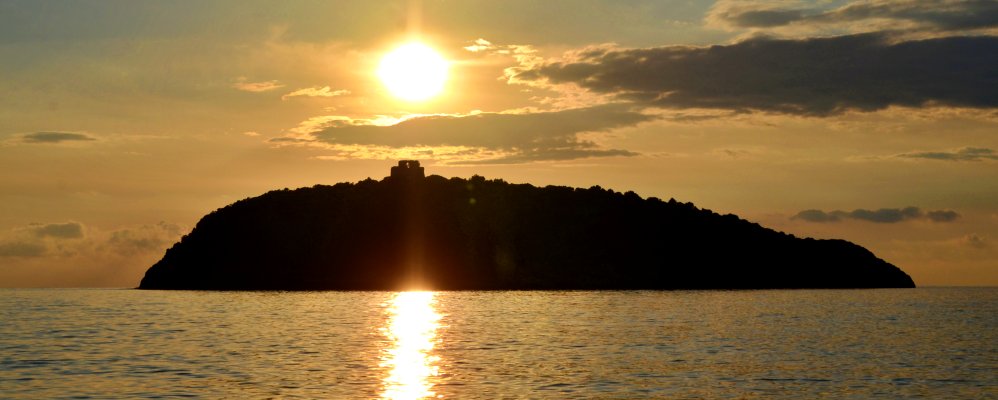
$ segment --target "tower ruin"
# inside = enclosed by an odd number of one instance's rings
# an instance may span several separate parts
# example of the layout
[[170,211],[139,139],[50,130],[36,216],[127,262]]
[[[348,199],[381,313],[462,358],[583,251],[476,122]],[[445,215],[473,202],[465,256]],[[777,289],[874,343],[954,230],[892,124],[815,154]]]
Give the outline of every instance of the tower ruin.
[[424,168],[420,166],[419,161],[415,160],[400,160],[397,166],[391,167],[391,177],[398,179],[421,179],[425,177]]

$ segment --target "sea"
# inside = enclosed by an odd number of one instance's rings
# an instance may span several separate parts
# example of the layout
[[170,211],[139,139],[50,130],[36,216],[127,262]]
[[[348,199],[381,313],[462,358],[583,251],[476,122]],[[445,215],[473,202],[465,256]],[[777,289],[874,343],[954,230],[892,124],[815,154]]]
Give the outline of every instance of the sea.
[[867,290],[626,291],[370,292],[209,292],[118,289],[0,289],[0,399],[233,398],[426,399],[637,399],[868,398],[998,399],[998,288],[922,288]]

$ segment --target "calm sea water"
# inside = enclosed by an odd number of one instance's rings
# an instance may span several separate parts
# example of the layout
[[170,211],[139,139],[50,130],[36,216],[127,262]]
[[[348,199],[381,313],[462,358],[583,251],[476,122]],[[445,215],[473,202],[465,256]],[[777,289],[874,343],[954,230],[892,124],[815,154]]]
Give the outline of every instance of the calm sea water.
[[0,398],[163,398],[167,397],[468,399],[519,398],[995,398],[998,391],[998,288],[928,288],[907,290],[835,290],[668,292],[311,292],[181,292],[121,290],[0,290]]

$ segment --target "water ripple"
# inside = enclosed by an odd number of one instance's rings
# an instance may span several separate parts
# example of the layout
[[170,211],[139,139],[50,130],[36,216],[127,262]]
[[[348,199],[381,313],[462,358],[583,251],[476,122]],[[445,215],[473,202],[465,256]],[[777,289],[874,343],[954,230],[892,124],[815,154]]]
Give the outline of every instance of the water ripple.
[[[393,392],[386,382],[417,382],[413,398],[424,396],[461,399],[524,398],[864,398],[873,397],[994,398],[998,382],[998,289],[936,289],[840,291],[608,292],[445,292],[429,295],[432,306],[411,319],[401,316],[396,292],[171,292],[120,290],[3,290],[0,299],[0,398],[271,398],[377,398]],[[403,379],[398,365],[410,365],[418,380]],[[401,320],[410,327],[388,334]],[[415,332],[412,342],[400,337]]]

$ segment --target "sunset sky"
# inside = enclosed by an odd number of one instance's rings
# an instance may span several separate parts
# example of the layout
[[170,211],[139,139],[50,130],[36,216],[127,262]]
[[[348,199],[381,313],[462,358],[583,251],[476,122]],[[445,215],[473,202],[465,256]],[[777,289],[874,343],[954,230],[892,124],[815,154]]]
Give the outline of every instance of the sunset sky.
[[[518,183],[607,188],[686,202],[800,236],[847,239],[907,271],[918,285],[998,285],[998,1],[897,0],[849,1],[413,1],[24,1],[0,0],[0,287],[136,287],[145,270],[205,214],[233,202],[272,190],[384,177],[399,158],[419,159],[429,174],[464,177],[476,174]],[[443,90],[424,100],[401,99],[378,78],[379,62],[394,48],[415,41],[435,50],[448,63]]]

